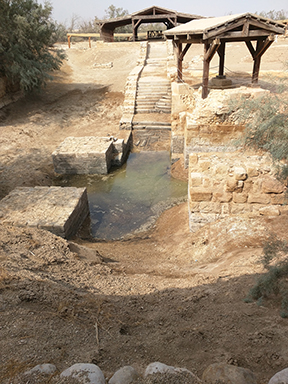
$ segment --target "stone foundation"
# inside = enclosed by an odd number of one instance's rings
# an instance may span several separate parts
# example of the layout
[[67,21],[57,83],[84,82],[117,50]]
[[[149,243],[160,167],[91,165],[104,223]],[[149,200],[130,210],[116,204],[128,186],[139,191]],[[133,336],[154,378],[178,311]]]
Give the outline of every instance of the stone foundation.
[[53,153],[52,155],[55,172],[61,174],[107,174],[111,165],[113,154],[112,140],[108,138],[90,137],[67,137]]
[[272,163],[268,156],[249,155],[242,153],[222,153],[211,152],[209,153],[198,153],[190,154],[189,159],[189,191],[188,195],[189,207],[189,222],[191,231],[194,232],[206,224],[229,216],[238,215],[242,215],[250,217],[259,216],[277,216],[288,212],[287,199],[285,195],[286,187],[273,176],[273,172]]
[[69,238],[75,234],[85,219],[89,214],[89,208],[86,188],[79,188],[69,187],[65,188],[59,187],[18,187],[11,192],[5,198],[0,201],[0,220],[1,224],[6,224],[23,227],[35,227],[47,230],[61,237]]

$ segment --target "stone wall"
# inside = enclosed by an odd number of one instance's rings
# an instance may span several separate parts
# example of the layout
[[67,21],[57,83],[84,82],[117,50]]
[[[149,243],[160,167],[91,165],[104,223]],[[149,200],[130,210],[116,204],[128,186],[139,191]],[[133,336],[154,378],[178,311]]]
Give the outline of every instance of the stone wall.
[[286,187],[275,178],[271,160],[268,156],[262,156],[237,152],[214,152],[204,153],[194,153],[189,155],[189,190],[188,194],[189,210],[189,220],[190,230],[194,232],[207,223],[230,216],[236,215],[237,216],[242,215],[250,217],[261,216],[277,216],[288,212],[288,206],[285,205],[286,200],[285,193]]
[[123,130],[132,130],[132,123],[134,115],[135,109],[136,95],[137,87],[137,83],[146,61],[147,56],[147,52],[148,42],[142,42],[140,45],[140,50],[138,59],[136,67],[132,70],[127,78],[125,89],[125,96],[122,109],[122,116],[119,124],[119,128]]

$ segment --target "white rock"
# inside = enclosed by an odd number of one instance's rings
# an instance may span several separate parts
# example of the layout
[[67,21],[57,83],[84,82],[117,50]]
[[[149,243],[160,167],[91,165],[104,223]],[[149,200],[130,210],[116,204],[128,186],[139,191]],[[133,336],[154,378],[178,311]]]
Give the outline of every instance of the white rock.
[[67,369],[60,374],[61,378],[65,377],[69,377],[77,379],[79,382],[79,384],[105,384],[106,382],[105,378],[102,372],[98,366],[94,364],[77,363]]
[[176,368],[172,366],[169,366],[165,364],[159,362],[155,362],[150,364],[149,364],[146,369],[144,375],[144,377],[148,377],[146,376],[154,374],[159,373],[166,373],[177,374],[182,373],[184,372],[189,373],[195,377],[196,377],[193,373],[184,368]]
[[125,366],[116,371],[115,373],[111,378],[108,383],[111,384],[130,384],[136,379],[140,376],[139,375],[135,369],[133,367],[129,366]]
[[172,373],[174,369],[173,367],[159,362],[156,362],[149,364],[146,369],[144,375],[144,377],[147,377],[149,375],[159,373],[165,373],[167,372]]
[[41,374],[45,374],[49,375],[54,373],[56,370],[57,369],[55,365],[51,364],[41,364],[37,365],[30,370],[24,373],[27,374],[35,374],[33,373]]
[[270,379],[268,384],[287,384],[288,382],[288,368],[285,368],[277,373]]

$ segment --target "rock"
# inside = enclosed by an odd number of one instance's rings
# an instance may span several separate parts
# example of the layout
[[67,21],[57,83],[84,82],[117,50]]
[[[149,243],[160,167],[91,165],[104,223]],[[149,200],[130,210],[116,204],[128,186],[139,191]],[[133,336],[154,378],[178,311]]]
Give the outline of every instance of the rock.
[[190,195],[191,201],[210,201],[212,198],[212,192],[206,190],[206,189],[199,187],[193,187],[195,188],[190,188]]
[[173,373],[174,369],[173,367],[159,362],[155,362],[148,365],[145,371],[144,377],[146,377],[149,375],[155,374],[158,373],[167,373],[165,372]]
[[102,372],[98,366],[94,364],[77,363],[67,369],[60,374],[60,377],[63,378],[69,377],[78,380],[79,384],[105,384],[106,382],[105,378]]
[[216,363],[209,366],[204,372],[202,376],[203,382],[207,384],[214,384],[218,383],[227,384],[255,384],[257,383],[256,379],[254,375],[251,370],[222,363]]
[[247,176],[247,173],[245,168],[240,166],[236,167],[235,167],[234,171],[235,179],[238,180],[246,180]]
[[270,379],[268,384],[288,384],[288,368],[286,368],[278,372]]
[[131,366],[125,366],[116,371],[115,373],[111,378],[108,383],[111,384],[129,384],[131,383],[139,377],[139,375],[135,369]]
[[280,213],[279,209],[275,206],[267,206],[259,209],[259,211],[260,215],[267,216],[279,216],[280,214]]
[[268,176],[266,177],[265,177],[262,183],[262,192],[265,193],[274,193],[279,194],[283,192],[285,188],[285,187],[281,182],[274,178]]
[[40,364],[38,365],[37,365],[30,370],[24,373],[27,375],[34,374],[43,374],[50,375],[54,373],[57,369],[55,365],[51,364]]

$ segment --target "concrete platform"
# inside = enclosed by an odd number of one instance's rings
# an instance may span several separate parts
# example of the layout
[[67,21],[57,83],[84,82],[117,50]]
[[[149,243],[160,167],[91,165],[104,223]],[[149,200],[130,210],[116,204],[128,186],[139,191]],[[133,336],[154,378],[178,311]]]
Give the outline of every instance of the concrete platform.
[[111,138],[99,137],[67,137],[52,154],[55,173],[64,174],[107,174],[111,165],[113,157],[113,144]]
[[64,187],[18,187],[11,192],[5,198],[0,201],[0,223],[13,225],[23,227],[35,227],[47,230],[57,235],[65,238],[69,238],[75,234],[89,213],[88,201],[86,188]]

